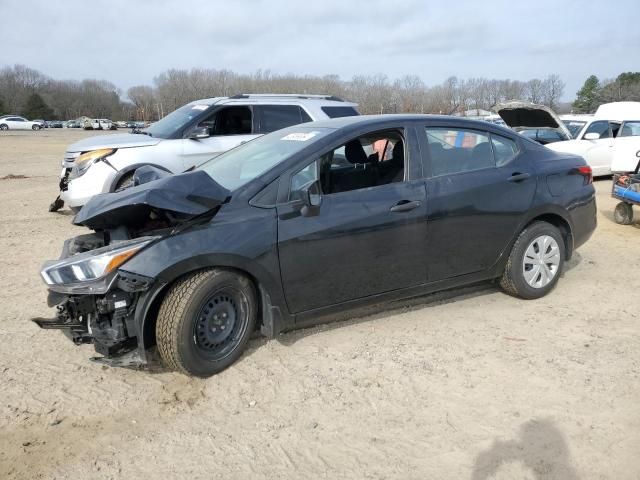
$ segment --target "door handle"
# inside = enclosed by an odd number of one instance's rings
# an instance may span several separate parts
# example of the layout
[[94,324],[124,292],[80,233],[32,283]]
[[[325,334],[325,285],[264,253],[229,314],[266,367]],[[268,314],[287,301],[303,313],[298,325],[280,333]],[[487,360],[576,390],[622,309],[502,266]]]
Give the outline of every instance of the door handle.
[[401,200],[395,205],[390,208],[390,212],[406,212],[414,209],[420,206],[422,202],[418,201]]
[[511,175],[508,179],[509,182],[519,182],[529,178],[531,174],[527,173],[522,173],[516,172]]

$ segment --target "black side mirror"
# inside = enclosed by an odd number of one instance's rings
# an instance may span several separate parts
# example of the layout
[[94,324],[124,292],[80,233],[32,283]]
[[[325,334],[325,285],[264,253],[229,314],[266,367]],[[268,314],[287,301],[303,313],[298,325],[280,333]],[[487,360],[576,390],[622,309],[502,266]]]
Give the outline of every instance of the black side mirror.
[[201,127],[199,126],[195,128],[189,133],[188,139],[197,140],[206,138],[210,137],[209,128],[207,127]]
[[306,217],[318,215],[322,201],[320,186],[319,181],[313,181],[304,186],[299,190],[295,192],[295,196],[300,206],[300,214]]

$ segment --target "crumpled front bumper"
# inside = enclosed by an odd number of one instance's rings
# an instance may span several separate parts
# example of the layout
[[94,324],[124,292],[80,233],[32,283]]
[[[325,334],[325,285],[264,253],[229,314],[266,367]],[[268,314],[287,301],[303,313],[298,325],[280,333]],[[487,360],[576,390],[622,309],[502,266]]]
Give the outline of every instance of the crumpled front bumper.
[[47,304],[57,310],[54,318],[35,318],[31,319],[42,329],[59,329],[77,345],[86,344],[93,344],[96,352],[104,356],[100,360],[106,363],[122,366],[140,366],[146,364],[146,355],[140,339],[142,335],[136,322],[136,309],[139,301],[153,283],[153,279],[125,272],[119,271],[111,289],[104,294],[78,294],[49,290]]

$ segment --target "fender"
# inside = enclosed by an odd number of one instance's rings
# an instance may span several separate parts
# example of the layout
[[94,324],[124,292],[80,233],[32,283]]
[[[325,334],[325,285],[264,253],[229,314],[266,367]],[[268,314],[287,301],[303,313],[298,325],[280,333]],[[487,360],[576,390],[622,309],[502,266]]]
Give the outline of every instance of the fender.
[[259,314],[261,318],[261,332],[272,339],[280,332],[293,327],[295,317],[290,314],[287,309],[281,284],[264,268],[251,259],[231,254],[204,254],[195,257],[186,259],[170,266],[158,274],[152,287],[140,297],[136,309],[134,318],[138,334],[139,344],[139,353],[144,356],[146,351],[150,346],[151,337],[149,333],[150,323],[150,315],[159,305],[159,301],[164,295],[168,287],[181,277],[194,271],[210,268],[223,268],[237,270],[249,276],[256,285],[256,291],[259,302]]
[[128,174],[143,166],[152,166],[159,169],[167,172],[173,174],[170,170],[163,166],[146,162],[148,163],[138,163],[131,165],[127,166],[121,170],[117,171],[116,175],[109,187],[109,192],[114,192],[116,186],[121,179]]
[[569,229],[568,234],[568,238],[566,239],[565,250],[566,259],[569,260],[573,252],[573,231],[574,227],[568,212],[559,206],[552,204],[544,204],[532,208],[528,211],[526,216],[518,226],[515,233],[498,257],[491,269],[494,273],[494,277],[500,275],[507,261],[509,255],[517,239],[524,228],[537,218],[547,215],[556,216],[560,218],[565,222]]

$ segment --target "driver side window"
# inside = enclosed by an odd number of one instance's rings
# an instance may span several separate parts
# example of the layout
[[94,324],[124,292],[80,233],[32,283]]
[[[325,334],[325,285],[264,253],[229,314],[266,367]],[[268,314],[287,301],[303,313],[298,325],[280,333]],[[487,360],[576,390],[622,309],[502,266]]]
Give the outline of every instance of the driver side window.
[[289,194],[289,201],[294,200],[299,197],[299,192],[303,190],[306,187],[318,180],[318,171],[317,173],[318,162],[314,161],[294,174],[291,178]]
[[600,139],[610,138],[610,130],[608,121],[604,120],[605,121],[596,121],[590,124],[584,133],[583,136],[589,133],[597,133]]

